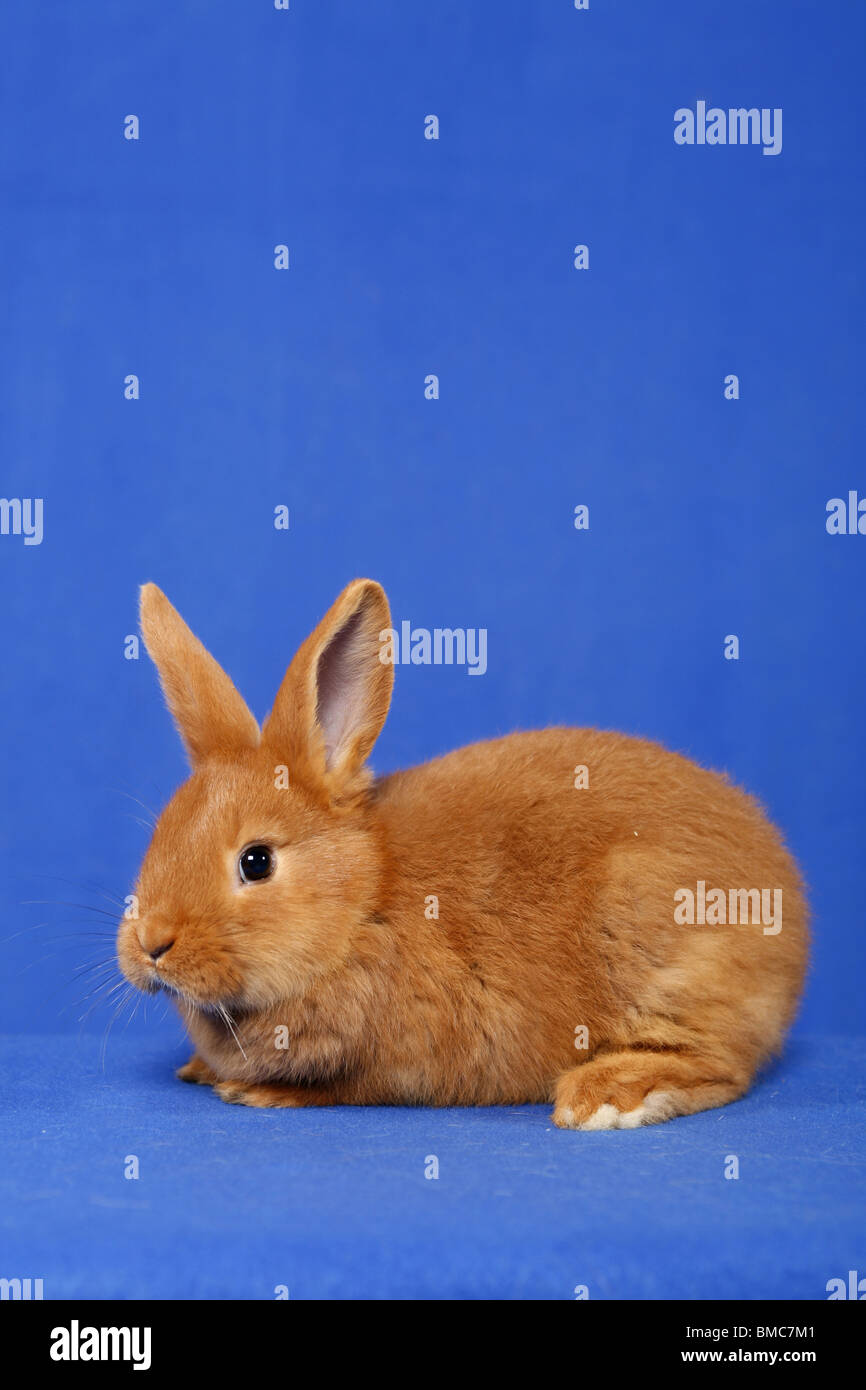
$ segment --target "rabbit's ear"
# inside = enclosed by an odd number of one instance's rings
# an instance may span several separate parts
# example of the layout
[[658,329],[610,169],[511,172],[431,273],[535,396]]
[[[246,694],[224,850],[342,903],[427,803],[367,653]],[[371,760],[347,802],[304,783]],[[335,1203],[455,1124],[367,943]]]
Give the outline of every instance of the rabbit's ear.
[[210,754],[217,752],[229,753],[259,745],[260,735],[256,721],[230,679],[186,624],[159,588],[150,582],[142,586],[140,597],[140,621],[146,647],[158,670],[163,691],[193,767]]
[[390,612],[384,591],[375,581],[360,579],[348,585],[310,637],[304,642],[288,669],[262,731],[263,740],[287,763],[290,779],[294,775],[331,802],[346,802],[361,793],[371,780],[363,766],[386,719],[393,685],[393,667],[380,659],[386,632],[390,629]]

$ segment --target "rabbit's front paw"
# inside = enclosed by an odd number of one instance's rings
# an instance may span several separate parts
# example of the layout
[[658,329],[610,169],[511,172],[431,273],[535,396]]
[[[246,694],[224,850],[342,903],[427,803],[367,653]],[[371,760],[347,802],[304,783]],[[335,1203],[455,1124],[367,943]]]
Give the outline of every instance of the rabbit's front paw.
[[206,1085],[214,1085],[217,1080],[217,1076],[210,1068],[198,1055],[194,1054],[187,1063],[180,1067],[175,1073],[177,1078],[185,1082]]
[[249,1083],[241,1081],[222,1081],[214,1086],[215,1093],[227,1103],[245,1105],[260,1108],[274,1108],[324,1106],[335,1103],[330,1094],[318,1088],[287,1085],[276,1083]]

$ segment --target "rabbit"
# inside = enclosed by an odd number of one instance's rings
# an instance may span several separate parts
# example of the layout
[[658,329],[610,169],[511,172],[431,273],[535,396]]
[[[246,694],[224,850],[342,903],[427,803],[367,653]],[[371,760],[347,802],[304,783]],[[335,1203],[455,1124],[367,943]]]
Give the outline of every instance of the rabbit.
[[797,866],[758,804],[729,780],[651,742],[613,732],[565,728],[508,734],[376,780],[366,763],[391,704],[393,666],[383,658],[391,621],[386,594],[377,582],[360,578],[347,586],[292,660],[261,729],[231,681],[155,584],[141,589],[141,629],[193,769],[160,815],[135,888],[139,916],[120,921],[117,950],[122,972],[141,991],[169,993],[196,1049],[178,1077],[211,1086],[223,1101],[261,1107],[356,1105],[476,1106],[551,1103],[556,1127],[580,1130],[639,1127],[726,1104],[744,1095],[762,1064],[779,1052],[802,989],[808,950],[807,906]]

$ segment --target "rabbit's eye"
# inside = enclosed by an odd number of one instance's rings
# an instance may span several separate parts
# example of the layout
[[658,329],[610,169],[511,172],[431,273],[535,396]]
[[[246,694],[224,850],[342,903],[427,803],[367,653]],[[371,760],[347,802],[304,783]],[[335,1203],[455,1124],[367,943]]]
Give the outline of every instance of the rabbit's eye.
[[273,858],[270,850],[266,845],[256,844],[245,849],[240,856],[238,866],[241,879],[245,882],[257,881],[268,877],[273,871]]

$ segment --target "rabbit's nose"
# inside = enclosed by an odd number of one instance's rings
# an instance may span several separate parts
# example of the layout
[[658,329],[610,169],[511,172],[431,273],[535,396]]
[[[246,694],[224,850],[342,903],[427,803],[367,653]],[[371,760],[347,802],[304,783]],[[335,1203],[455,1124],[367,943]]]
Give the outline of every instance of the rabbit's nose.
[[174,936],[169,935],[170,927],[153,921],[149,922],[138,923],[137,932],[139,943],[142,949],[154,963],[158,962],[170,949],[175,940]]

